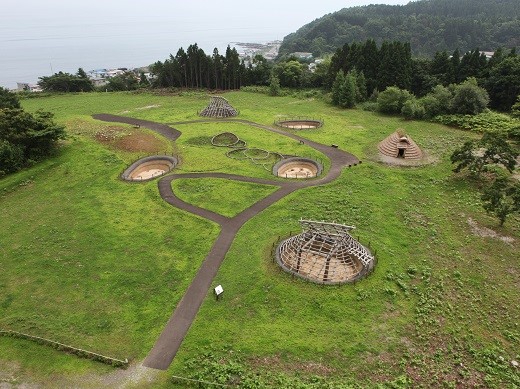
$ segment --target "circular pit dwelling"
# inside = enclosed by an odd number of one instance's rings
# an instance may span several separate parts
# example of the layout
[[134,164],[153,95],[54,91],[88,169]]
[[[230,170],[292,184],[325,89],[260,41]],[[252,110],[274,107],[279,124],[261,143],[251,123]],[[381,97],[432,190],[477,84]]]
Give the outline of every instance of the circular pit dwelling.
[[288,273],[315,283],[324,284],[341,284],[355,281],[363,277],[371,271],[375,264],[375,259],[369,250],[352,237],[349,233],[354,227],[339,224],[304,220],[300,220],[303,229],[302,233],[282,241],[276,251],[276,262]]
[[149,156],[141,159],[135,162],[122,173],[121,179],[128,181],[147,181],[159,177],[172,170],[176,166],[178,162],[177,158],[170,156]]
[[314,129],[322,127],[323,122],[319,120],[309,119],[296,119],[292,120],[282,120],[277,122],[276,124],[281,127],[291,129],[295,129],[299,130],[306,129]]
[[273,174],[279,177],[289,178],[296,179],[303,179],[316,177],[320,175],[322,171],[322,165],[318,162],[314,160],[306,158],[298,157],[292,157],[283,159],[274,165],[273,170]]

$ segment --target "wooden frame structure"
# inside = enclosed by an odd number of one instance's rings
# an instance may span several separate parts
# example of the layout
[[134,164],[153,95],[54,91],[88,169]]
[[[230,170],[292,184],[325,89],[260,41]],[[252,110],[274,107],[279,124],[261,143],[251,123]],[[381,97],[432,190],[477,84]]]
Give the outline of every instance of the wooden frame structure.
[[198,115],[205,117],[220,118],[224,118],[238,116],[238,111],[234,109],[224,97],[218,96],[212,96],[209,105]]
[[336,284],[352,282],[362,277],[374,267],[374,257],[369,251],[348,233],[356,227],[339,224],[306,220],[299,220],[303,230],[301,234],[291,237],[281,242],[276,251],[276,259],[278,263],[284,270],[297,276],[320,284]]

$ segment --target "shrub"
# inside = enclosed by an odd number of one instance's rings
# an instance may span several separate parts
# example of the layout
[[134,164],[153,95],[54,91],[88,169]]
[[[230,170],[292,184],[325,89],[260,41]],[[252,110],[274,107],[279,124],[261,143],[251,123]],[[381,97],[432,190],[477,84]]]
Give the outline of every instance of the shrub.
[[467,130],[484,133],[485,132],[504,134],[509,133],[512,129],[520,127],[520,121],[512,118],[510,116],[487,110],[477,115],[441,115],[434,118],[434,121],[447,125],[458,127]]
[[280,81],[278,77],[277,76],[273,74],[271,77],[270,81],[269,90],[269,95],[272,96],[279,96],[281,91],[280,85]]
[[402,108],[401,112],[406,119],[421,119],[425,117],[426,113],[425,109],[420,100],[418,100],[414,97],[407,100],[404,104]]
[[3,175],[17,171],[23,167],[23,160],[24,153],[20,146],[14,145],[9,142],[5,140],[0,139],[0,177],[4,176]]
[[380,93],[377,99],[378,109],[379,112],[390,114],[397,114],[401,113],[404,103],[413,97],[408,91],[399,89],[398,87],[387,87],[386,90]]
[[478,86],[475,78],[469,78],[468,80],[460,84],[455,87],[453,99],[451,102],[451,110],[453,113],[464,114],[471,114],[475,115],[484,111],[489,103],[489,96],[486,90]]

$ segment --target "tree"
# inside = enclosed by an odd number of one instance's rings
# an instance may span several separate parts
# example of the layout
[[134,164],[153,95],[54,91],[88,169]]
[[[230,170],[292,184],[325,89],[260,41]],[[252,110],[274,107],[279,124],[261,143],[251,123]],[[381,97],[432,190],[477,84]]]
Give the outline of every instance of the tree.
[[406,101],[413,97],[408,91],[400,89],[394,86],[386,88],[383,92],[379,93],[377,100],[378,111],[383,113],[392,114],[397,114],[401,113],[402,108]]
[[298,61],[294,60],[289,61],[282,64],[279,72],[280,84],[285,87],[297,87],[301,85],[301,81],[303,73],[303,66]]
[[454,94],[451,104],[451,111],[458,114],[470,114],[475,115],[483,111],[487,106],[489,102],[489,97],[486,90],[478,86],[475,78],[470,78],[455,87]]
[[520,95],[518,95],[517,98],[516,103],[512,106],[511,111],[512,116],[519,118],[520,118]]
[[420,101],[423,106],[425,110],[425,117],[432,118],[438,115],[442,115],[447,114],[451,112],[453,97],[453,92],[448,88],[441,85],[437,85],[432,92],[421,98]]
[[334,82],[332,86],[332,104],[335,105],[339,105],[340,103],[341,96],[342,90],[341,90],[343,85],[345,81],[345,76],[343,70],[340,70],[336,75]]
[[136,75],[132,72],[125,72],[125,73],[115,76],[109,79],[107,84],[106,89],[110,91],[125,91],[134,90],[138,89],[139,85],[139,80]]
[[4,139],[0,139],[0,177],[10,173],[15,172],[19,170],[23,167],[24,161],[23,151],[22,151],[21,147],[13,144]]
[[3,108],[20,108],[20,104],[17,95],[14,93],[5,88],[1,87],[0,88],[0,109]]
[[509,57],[500,62],[497,66],[491,69],[489,77],[486,82],[485,85],[491,100],[490,105],[493,108],[505,111],[509,111],[520,93],[520,56],[509,56]]
[[484,54],[481,54],[479,49],[477,48],[464,54],[460,62],[458,74],[460,80],[464,80],[467,78],[472,77],[479,78],[483,76],[486,70],[487,66],[487,60]]
[[515,169],[516,163],[516,159],[519,154],[507,141],[503,135],[486,132],[480,140],[474,140],[468,141],[454,151],[450,157],[452,164],[457,164],[453,170],[459,172],[466,168],[473,176],[478,177],[482,172],[489,171],[490,166],[497,165],[504,167],[510,173]]
[[280,88],[280,83],[278,78],[273,72],[270,79],[269,91],[269,95],[272,96],[279,96],[280,94],[281,89]]
[[94,87],[90,79],[80,76],[62,72],[58,72],[51,76],[40,77],[38,83],[41,88],[45,91],[52,92],[89,92],[94,90]]
[[485,189],[481,197],[483,204],[483,208],[489,213],[497,217],[501,226],[504,224],[508,215],[520,212],[520,182],[511,180],[506,177],[498,177],[493,183],[492,185]]
[[141,71],[139,77],[139,86],[141,87],[145,87],[150,86],[150,82],[146,76],[144,72]]
[[346,108],[351,108],[355,106],[356,100],[356,79],[353,73],[349,72],[346,76],[343,83],[340,87],[339,106]]
[[271,65],[269,63],[266,58],[261,55],[255,55],[252,60],[249,71],[249,79],[251,84],[256,85],[266,85],[270,83],[270,77],[272,69]]
[[330,84],[328,82],[328,75],[331,64],[331,59],[329,55],[323,59],[320,63],[317,63],[314,73],[312,73],[311,78],[311,82],[314,87],[330,87]]
[[76,75],[81,78],[88,79],[88,75],[86,73],[83,68],[80,67],[77,72]]
[[401,110],[402,115],[407,119],[420,119],[424,118],[426,114],[425,109],[421,102],[414,97],[413,97],[405,101]]
[[33,115],[19,108],[2,108],[0,111],[0,170],[2,174],[14,172],[27,165],[44,157],[49,155],[54,149],[58,140],[65,137],[64,128],[53,122],[53,115],[48,112],[38,111]]
[[419,97],[425,96],[427,94],[440,82],[436,77],[432,75],[430,69],[431,61],[424,59],[414,59],[412,65],[412,75],[411,92],[415,95]]
[[368,96],[366,84],[366,79],[363,71],[362,71],[358,73],[355,68],[352,72],[355,76],[356,84],[356,102],[363,102],[367,100]]
[[430,66],[430,75],[434,76],[441,85],[447,86],[451,81],[450,76],[452,72],[452,68],[450,59],[446,51],[436,52]]

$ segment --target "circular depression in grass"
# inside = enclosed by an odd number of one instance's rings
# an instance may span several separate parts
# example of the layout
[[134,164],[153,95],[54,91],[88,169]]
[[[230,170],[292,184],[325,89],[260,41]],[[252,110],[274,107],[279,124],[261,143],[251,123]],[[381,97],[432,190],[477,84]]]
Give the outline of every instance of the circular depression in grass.
[[273,170],[273,174],[280,177],[290,178],[297,179],[303,179],[316,177],[320,175],[322,171],[322,165],[316,161],[311,159],[299,157],[294,157],[290,158],[283,159],[274,165]]
[[141,159],[135,162],[122,173],[122,179],[128,181],[147,181],[163,175],[171,170],[176,166],[178,162],[177,158],[170,156],[149,156]]
[[284,120],[277,122],[277,125],[284,128],[295,129],[311,129],[320,128],[323,124],[323,122],[319,120],[304,119],[302,120]]

